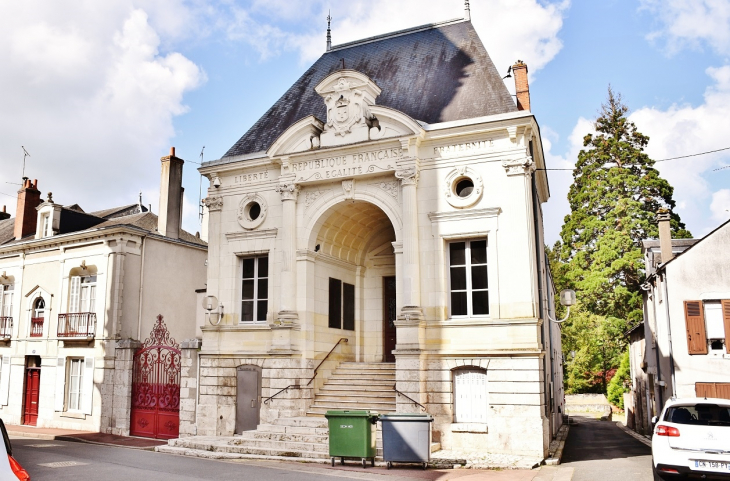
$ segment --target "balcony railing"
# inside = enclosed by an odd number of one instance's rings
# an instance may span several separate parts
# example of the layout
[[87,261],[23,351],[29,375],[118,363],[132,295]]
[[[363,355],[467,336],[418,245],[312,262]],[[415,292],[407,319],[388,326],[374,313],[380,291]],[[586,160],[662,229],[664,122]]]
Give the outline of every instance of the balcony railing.
[[0,339],[8,339],[12,337],[12,317],[0,317]]
[[43,328],[44,318],[31,318],[31,328],[30,337],[42,337],[43,333]]
[[96,313],[84,312],[86,313],[71,313],[59,314],[58,319],[58,337],[81,337],[90,338],[95,336],[96,322]]

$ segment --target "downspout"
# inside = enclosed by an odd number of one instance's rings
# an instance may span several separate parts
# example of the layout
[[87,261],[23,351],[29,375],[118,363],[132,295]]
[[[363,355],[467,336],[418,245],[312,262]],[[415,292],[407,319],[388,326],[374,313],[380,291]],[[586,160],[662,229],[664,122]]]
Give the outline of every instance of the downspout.
[[141,239],[141,258],[140,279],[140,283],[138,300],[139,304],[138,313],[138,327],[137,340],[141,341],[141,334],[142,312],[143,301],[144,285],[145,252],[145,246],[146,236],[143,235]]
[[664,300],[668,330],[669,352],[670,369],[672,386],[672,397],[676,398],[677,394],[676,393],[675,365],[674,364],[672,343],[671,326],[670,314],[668,302],[668,283],[667,278],[666,271],[665,269],[663,277],[664,295]]
[[[653,334],[655,338],[655,346],[654,348],[656,361],[657,371],[657,379],[661,380],[661,370],[659,350],[658,325],[657,317],[656,300],[656,296],[654,283],[651,283],[652,307],[653,307],[655,331]],[[657,389],[659,397],[659,407],[658,411],[661,411],[664,405],[663,398],[663,389]]]

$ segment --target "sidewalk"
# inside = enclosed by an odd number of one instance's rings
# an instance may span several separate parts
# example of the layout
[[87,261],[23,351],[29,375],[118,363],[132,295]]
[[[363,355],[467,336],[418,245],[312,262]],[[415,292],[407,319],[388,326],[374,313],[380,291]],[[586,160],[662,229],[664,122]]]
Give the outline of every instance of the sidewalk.
[[15,437],[32,438],[46,440],[60,440],[125,447],[137,449],[154,449],[154,447],[167,444],[167,441],[152,439],[120,436],[109,434],[94,432],[69,430],[50,428],[37,428],[32,426],[18,425],[6,425],[6,429],[11,437]]

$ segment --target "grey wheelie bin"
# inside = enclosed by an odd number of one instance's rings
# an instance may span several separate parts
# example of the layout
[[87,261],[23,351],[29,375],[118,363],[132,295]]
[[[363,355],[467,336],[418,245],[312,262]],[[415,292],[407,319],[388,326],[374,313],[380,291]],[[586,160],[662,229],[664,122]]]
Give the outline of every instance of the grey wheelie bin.
[[328,419],[329,433],[329,450],[332,466],[334,466],[336,457],[340,459],[343,465],[345,458],[360,458],[364,469],[368,459],[373,467],[376,454],[376,426],[378,418],[378,412],[363,410],[330,410],[324,415]]
[[431,436],[431,424],[434,418],[428,414],[392,414],[380,416],[382,427],[383,457],[387,464],[388,469],[392,468],[392,463],[417,463],[422,465],[423,469],[426,469],[430,460]]

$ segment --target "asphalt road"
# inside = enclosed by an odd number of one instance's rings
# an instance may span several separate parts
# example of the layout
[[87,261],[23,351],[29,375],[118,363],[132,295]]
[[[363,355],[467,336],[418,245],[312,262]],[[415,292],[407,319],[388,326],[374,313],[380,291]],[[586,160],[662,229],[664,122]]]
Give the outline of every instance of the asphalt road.
[[654,481],[651,466],[651,448],[625,433],[612,422],[580,417],[574,417],[576,424],[571,426],[564,450],[561,466],[574,468],[573,481],[615,480],[626,481]]
[[[322,481],[322,467],[290,464],[280,468],[261,466],[262,463],[242,463],[184,457],[132,449],[62,441],[49,441],[26,438],[12,438],[13,455],[30,474],[32,481],[102,480],[106,481],[129,480],[151,481],[236,480],[267,481],[281,480]],[[383,476],[355,476],[347,472],[329,472],[324,479],[383,479]]]

